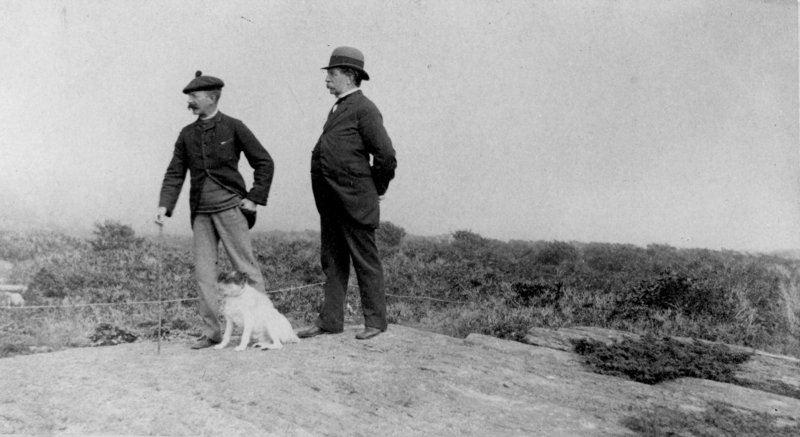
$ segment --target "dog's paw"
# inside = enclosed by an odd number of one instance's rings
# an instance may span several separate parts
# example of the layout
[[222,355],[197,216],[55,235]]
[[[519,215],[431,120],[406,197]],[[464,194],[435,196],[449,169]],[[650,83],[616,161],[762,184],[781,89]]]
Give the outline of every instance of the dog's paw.
[[240,352],[245,350],[247,346],[245,345],[240,345],[235,348],[235,351]]
[[221,343],[214,346],[214,349],[219,350],[220,350],[226,347],[226,345]]

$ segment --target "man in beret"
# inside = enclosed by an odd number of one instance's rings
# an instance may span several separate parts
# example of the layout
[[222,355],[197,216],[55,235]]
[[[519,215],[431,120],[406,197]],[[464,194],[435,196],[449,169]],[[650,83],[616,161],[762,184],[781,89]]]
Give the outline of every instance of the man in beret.
[[321,263],[325,277],[323,306],[314,325],[297,333],[302,338],[343,332],[344,310],[351,260],[358,280],[365,327],[355,338],[363,340],[374,337],[387,329],[385,294],[382,266],[375,240],[375,232],[379,225],[379,196],[383,196],[395,174],[396,160],[392,143],[383,125],[382,115],[377,108],[360,90],[361,81],[370,79],[364,68],[364,56],[359,50],[348,46],[334,49],[327,67],[326,86],[337,99],[324,125],[322,134],[312,152],[311,167],[312,188],[321,223]]
[[[224,83],[219,78],[203,75],[198,71],[195,78],[182,90],[188,97],[188,108],[199,118],[182,129],[175,144],[173,155],[165,174],[160,194],[156,223],[162,226],[165,218],[172,215],[188,171],[191,177],[189,200],[195,262],[195,276],[199,286],[199,310],[203,324],[203,334],[191,348],[199,350],[221,342],[220,324],[218,319],[219,299],[217,292],[217,267],[219,242],[223,245],[234,269],[244,272],[256,283],[256,289],[264,290],[264,281],[253,252],[249,232],[256,220],[256,205],[266,205],[274,171],[273,160],[251,131],[239,120],[221,113],[217,108]],[[252,187],[248,191],[238,168],[239,157],[243,153],[254,172]]]

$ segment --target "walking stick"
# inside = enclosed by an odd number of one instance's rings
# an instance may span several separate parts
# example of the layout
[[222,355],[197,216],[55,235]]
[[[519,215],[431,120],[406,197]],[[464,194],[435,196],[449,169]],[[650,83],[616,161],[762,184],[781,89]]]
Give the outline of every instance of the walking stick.
[[156,284],[158,291],[158,315],[159,319],[158,326],[157,354],[160,355],[161,345],[163,312],[162,285],[162,265],[164,256],[163,249],[163,223],[157,223],[159,227],[158,246],[157,244],[159,254],[157,264],[157,275]]

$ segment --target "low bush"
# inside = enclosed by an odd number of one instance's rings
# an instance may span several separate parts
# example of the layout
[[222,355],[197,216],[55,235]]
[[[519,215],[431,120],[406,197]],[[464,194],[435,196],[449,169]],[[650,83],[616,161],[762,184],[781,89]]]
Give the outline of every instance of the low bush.
[[89,242],[95,250],[101,251],[117,249],[132,249],[141,244],[144,240],[135,236],[135,232],[130,226],[114,221],[107,220],[103,223],[96,223],[94,232],[95,238]]
[[640,409],[633,415],[623,419],[622,424],[631,430],[645,436],[679,436],[688,435],[702,437],[731,436],[788,437],[800,436],[800,423],[791,417],[785,416],[778,416],[739,409],[727,403],[712,400],[705,409],[698,411],[693,409],[658,406]]
[[587,364],[600,373],[624,377],[647,384],[653,384],[682,377],[691,377],[722,382],[734,382],[734,375],[739,365],[748,360],[751,354],[731,351],[727,346],[721,344],[711,345],[695,342],[688,344],[668,338],[659,339],[652,335],[646,335],[637,340],[626,339],[609,345],[598,341],[587,339],[580,339],[573,342],[576,352],[584,357]]
[[[644,248],[628,245],[592,243],[497,241],[464,229],[439,239],[408,236],[403,228],[384,221],[376,236],[382,255],[391,322],[402,323],[462,337],[473,331],[518,341],[529,328],[585,325],[627,330],[642,335],[694,337],[749,346],[773,352],[800,355],[800,296],[795,295],[800,279],[800,262],[768,256],[654,245]],[[171,317],[181,318],[193,326],[197,293],[190,237],[138,238],[127,225],[105,221],[87,241],[57,234],[23,234],[0,233],[0,252],[13,263],[13,278],[30,285],[25,300],[32,304],[122,303],[162,299],[182,301],[169,304]],[[289,290],[270,295],[277,308],[298,324],[313,322],[323,299],[320,284],[324,279],[319,260],[319,234],[315,232],[291,233],[254,233],[253,248],[269,290]],[[146,328],[136,327],[141,322],[158,319],[155,305],[115,307],[115,317],[126,321],[120,327],[147,338]],[[354,274],[348,299],[348,320],[358,324],[360,309]],[[81,311],[67,317],[87,317],[92,323],[112,322],[111,313]],[[0,327],[11,318],[17,334],[25,330],[27,321],[0,309]],[[220,250],[220,270],[231,269],[224,250]],[[171,327],[171,333],[179,335],[183,330]],[[54,318],[60,312],[48,310]]]
[[406,235],[405,229],[392,223],[387,221],[388,222],[381,222],[379,227],[376,232],[376,242],[382,256],[386,257],[391,256],[397,253]]

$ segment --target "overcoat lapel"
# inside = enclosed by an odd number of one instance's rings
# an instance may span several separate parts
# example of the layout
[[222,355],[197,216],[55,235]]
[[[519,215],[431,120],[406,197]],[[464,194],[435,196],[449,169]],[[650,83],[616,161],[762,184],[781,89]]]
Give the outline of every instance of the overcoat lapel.
[[357,99],[361,96],[361,92],[357,92],[352,95],[347,96],[339,105],[336,111],[329,114],[328,118],[323,128],[323,132],[325,132],[331,127],[335,125],[338,121],[342,119],[344,115],[348,112],[355,103]]

